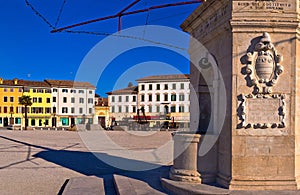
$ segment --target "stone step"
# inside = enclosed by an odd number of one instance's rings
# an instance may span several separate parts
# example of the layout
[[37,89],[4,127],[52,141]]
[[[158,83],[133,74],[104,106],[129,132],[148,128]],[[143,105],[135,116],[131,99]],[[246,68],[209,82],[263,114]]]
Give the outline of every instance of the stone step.
[[173,195],[183,195],[181,194],[189,195],[227,195],[230,193],[229,190],[220,188],[218,187],[208,185],[195,183],[180,182],[171,180],[170,179],[162,178],[161,180],[163,188]]
[[93,176],[83,176],[85,177],[80,177],[70,178],[67,183],[64,189],[63,190],[62,195],[83,195],[81,194],[89,195],[105,195],[104,184],[103,180],[104,179]]
[[166,193],[161,192],[155,189],[154,189],[145,182],[135,179],[124,176],[118,175],[114,175],[113,178],[114,183],[116,192],[119,195],[165,195]]

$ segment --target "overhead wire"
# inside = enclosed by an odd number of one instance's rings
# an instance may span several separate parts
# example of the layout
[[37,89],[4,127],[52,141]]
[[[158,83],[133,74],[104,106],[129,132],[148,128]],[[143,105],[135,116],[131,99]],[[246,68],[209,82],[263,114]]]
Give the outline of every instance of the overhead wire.
[[68,0],[64,0],[60,8],[57,19],[56,20],[54,27],[56,28],[61,18],[61,16],[63,12],[63,10],[67,1]]
[[52,25],[46,18],[47,17],[44,17],[41,13],[36,10],[34,6],[30,3],[29,2],[28,0],[25,0],[27,6],[29,6],[34,13],[39,17],[47,24],[48,24],[50,28],[55,29],[55,26]]

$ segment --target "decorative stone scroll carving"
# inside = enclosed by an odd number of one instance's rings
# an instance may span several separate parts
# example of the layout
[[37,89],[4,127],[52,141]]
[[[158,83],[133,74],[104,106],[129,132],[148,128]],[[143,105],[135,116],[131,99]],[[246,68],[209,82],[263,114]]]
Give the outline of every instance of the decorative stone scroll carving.
[[237,128],[253,128],[257,129],[276,128],[283,128],[286,126],[285,121],[285,95],[281,94],[275,94],[271,95],[267,94],[262,94],[254,95],[251,94],[247,95],[241,95],[238,97],[240,104],[238,110],[237,109],[239,120],[241,121]]
[[250,77],[252,86],[254,86],[254,94],[269,94],[272,92],[272,88],[276,83],[278,79],[279,75],[283,73],[283,66],[280,65],[283,59],[282,55],[278,54],[274,46],[271,42],[270,35],[266,32],[264,32],[260,41],[256,44],[253,52],[248,52],[246,58],[247,62],[246,69],[246,74]]

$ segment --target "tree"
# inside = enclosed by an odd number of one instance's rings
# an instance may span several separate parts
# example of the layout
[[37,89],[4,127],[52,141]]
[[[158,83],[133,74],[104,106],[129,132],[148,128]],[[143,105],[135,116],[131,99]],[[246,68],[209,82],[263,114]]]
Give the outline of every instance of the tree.
[[32,98],[30,96],[24,95],[22,96],[21,96],[19,100],[19,104],[24,106],[25,108],[25,130],[27,130],[28,124],[27,109],[27,107],[32,105]]

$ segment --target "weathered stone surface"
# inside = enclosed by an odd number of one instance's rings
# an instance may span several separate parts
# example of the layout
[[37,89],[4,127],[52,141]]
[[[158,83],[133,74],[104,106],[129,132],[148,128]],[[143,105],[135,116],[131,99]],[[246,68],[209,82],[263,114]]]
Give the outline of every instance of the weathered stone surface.
[[[189,18],[182,24],[182,28],[202,43],[214,58],[222,75],[226,89],[226,111],[225,121],[218,142],[210,155],[198,158],[198,169],[200,174],[209,172],[220,185],[232,189],[246,190],[285,189],[291,190],[300,189],[300,81],[300,61],[299,22],[300,2],[296,0],[226,0],[222,1],[214,0],[208,0],[193,12]],[[216,83],[216,75],[212,75],[213,81],[205,83],[203,77],[199,71],[191,65],[191,81],[193,86],[202,86],[196,88],[197,100],[210,96],[202,90],[209,87],[215,94],[210,94],[211,98],[224,96],[209,83]],[[200,52],[195,43],[191,43],[189,51],[192,59],[199,59]],[[217,166],[207,166],[212,158],[217,161]],[[212,109],[210,120],[215,120],[217,114]],[[195,105],[199,102],[191,102],[191,105]],[[206,69],[203,73],[210,73]],[[217,104],[218,100],[211,103]]]
[[176,181],[195,182],[201,182],[200,174],[198,173],[197,168],[197,152],[200,135],[198,134],[185,133],[181,132],[177,132],[173,135],[174,143],[174,163],[173,167],[172,167],[169,175],[171,179]]

